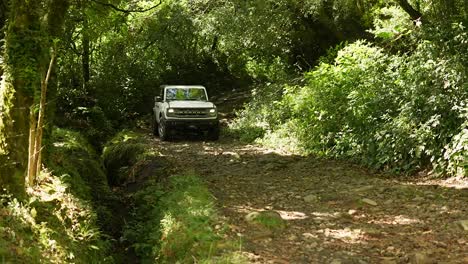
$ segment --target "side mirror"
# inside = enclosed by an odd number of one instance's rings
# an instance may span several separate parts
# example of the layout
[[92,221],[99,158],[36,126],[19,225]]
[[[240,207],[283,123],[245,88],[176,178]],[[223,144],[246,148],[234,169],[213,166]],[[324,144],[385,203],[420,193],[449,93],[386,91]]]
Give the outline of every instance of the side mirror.
[[155,102],[161,102],[162,100],[161,96],[155,96]]

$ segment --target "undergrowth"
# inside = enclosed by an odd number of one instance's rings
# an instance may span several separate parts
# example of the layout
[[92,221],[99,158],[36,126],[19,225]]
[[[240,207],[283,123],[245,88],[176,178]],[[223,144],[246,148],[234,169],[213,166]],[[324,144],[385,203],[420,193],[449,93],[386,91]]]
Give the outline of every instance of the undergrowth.
[[102,168],[97,155],[86,141],[78,133],[67,130],[55,128],[53,131],[46,161],[46,169],[38,176],[38,185],[27,190],[28,198],[21,202],[11,195],[4,195],[0,197],[0,262],[5,263],[112,263],[114,259],[110,255],[110,243],[106,236],[100,230],[99,225],[98,212],[105,215],[111,215],[105,206],[96,211],[94,202],[96,198],[111,197]]
[[129,223],[124,233],[127,240],[132,241],[136,252],[142,258],[144,263],[245,263],[244,259],[235,252],[234,244],[227,242],[223,235],[225,226],[217,215],[213,197],[198,177],[191,173],[169,177],[168,183],[164,185],[151,182],[143,189],[134,195],[136,207],[134,221]]
[[104,147],[102,157],[107,172],[108,182],[112,185],[118,185],[135,181],[135,177],[139,174],[139,171],[147,165],[153,159],[159,155],[152,147],[150,149],[148,140],[137,133],[129,130],[123,130],[111,139]]
[[148,172],[147,168],[154,164],[160,163],[162,158],[156,148],[152,147],[149,139],[139,133],[127,130],[123,130],[105,145],[103,155],[104,164],[108,171],[109,180],[116,184],[137,182],[139,190],[131,194],[134,206],[131,219],[124,228],[123,235],[123,243],[133,246],[134,251],[143,263],[231,263],[242,262],[242,258],[233,252],[231,245],[223,237],[223,226],[217,216],[213,197],[198,177],[191,173],[167,178],[163,175],[154,175],[160,172],[152,171],[153,175],[145,175],[145,179],[139,178]]
[[405,52],[396,52],[365,41],[358,41],[345,45],[337,50],[335,58],[328,58],[304,75],[305,84],[280,84],[263,87],[263,91],[250,102],[231,125],[231,130],[242,139],[254,140],[278,148],[283,148],[306,154],[351,160],[373,168],[399,173],[412,174],[421,171],[431,171],[434,175],[468,176],[468,147],[467,143],[468,126],[468,80],[466,44],[468,39],[464,23],[441,24],[427,25],[421,29],[407,30],[406,42],[393,48],[407,47]]

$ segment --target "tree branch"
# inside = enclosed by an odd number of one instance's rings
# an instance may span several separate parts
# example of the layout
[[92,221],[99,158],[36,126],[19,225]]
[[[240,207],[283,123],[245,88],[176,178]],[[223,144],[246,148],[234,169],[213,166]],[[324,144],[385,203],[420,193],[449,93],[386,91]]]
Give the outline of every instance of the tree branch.
[[417,20],[421,18],[422,16],[421,12],[420,12],[412,7],[409,3],[408,0],[397,0],[398,3],[402,8],[405,12],[409,14],[412,20]]
[[104,6],[109,7],[117,11],[122,12],[127,14],[130,13],[134,13],[136,12],[141,13],[149,11],[153,9],[154,9],[162,4],[162,0],[159,1],[159,3],[151,7],[144,9],[123,9],[116,6],[112,4],[108,3],[101,2],[97,0],[90,0],[93,2]]

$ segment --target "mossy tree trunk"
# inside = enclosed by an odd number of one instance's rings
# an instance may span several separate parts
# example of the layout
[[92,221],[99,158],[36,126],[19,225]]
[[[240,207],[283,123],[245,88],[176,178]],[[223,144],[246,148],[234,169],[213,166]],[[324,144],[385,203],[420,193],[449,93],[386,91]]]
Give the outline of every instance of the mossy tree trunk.
[[[11,7],[5,32],[4,63],[4,70],[0,90],[0,187],[17,194],[24,193],[25,187],[25,178],[28,161],[28,146],[30,139],[30,123],[37,113],[34,101],[39,101],[40,95],[41,80],[49,61],[49,50],[51,37],[59,34],[68,5],[68,0],[33,1],[27,0],[10,0]],[[46,17],[46,21],[40,19]]]
[[40,1],[12,0],[8,23],[5,33],[4,71],[0,91],[0,185],[13,193],[24,193],[25,177],[28,154],[29,114],[33,101],[35,91],[40,85],[40,76],[39,71],[43,53],[42,36],[40,22],[40,15],[41,5]]

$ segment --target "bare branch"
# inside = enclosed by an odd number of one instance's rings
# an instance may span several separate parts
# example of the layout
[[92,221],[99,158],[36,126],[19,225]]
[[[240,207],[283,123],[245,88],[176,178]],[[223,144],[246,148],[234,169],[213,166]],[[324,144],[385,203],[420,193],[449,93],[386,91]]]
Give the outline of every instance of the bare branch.
[[136,12],[141,13],[149,11],[156,8],[162,4],[162,0],[159,1],[159,3],[151,7],[144,9],[123,9],[116,6],[112,4],[108,3],[101,2],[97,0],[90,0],[93,2],[104,6],[109,7],[117,11],[125,13],[134,13]]

